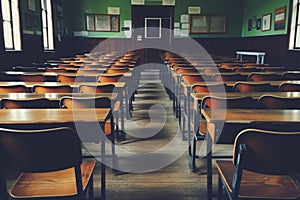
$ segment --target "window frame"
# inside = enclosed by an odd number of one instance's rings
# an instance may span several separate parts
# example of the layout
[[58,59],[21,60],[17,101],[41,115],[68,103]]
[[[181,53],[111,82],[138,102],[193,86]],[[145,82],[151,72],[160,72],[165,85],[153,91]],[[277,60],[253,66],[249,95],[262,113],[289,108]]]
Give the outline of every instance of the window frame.
[[[1,1],[1,7],[3,34],[3,42],[4,50],[7,51],[22,51],[21,25],[20,12],[20,4],[19,0],[5,0]],[[5,2],[7,2],[9,11],[8,10],[9,16],[3,16],[5,12],[3,12],[3,7]],[[10,27],[8,31],[10,32],[9,36],[11,37],[8,39],[6,35],[6,28],[5,24],[6,24]],[[13,4],[17,3],[17,5],[16,6]],[[8,47],[9,43],[11,46]],[[11,41],[6,41],[9,40],[10,40]]]
[[292,14],[290,27],[289,50],[295,50],[300,51],[300,12],[300,0],[293,0],[292,3]]
[[[53,5],[51,0],[41,0],[41,7],[42,29],[43,45],[44,51],[51,51],[49,52],[55,51],[54,38],[53,13],[52,11]],[[45,24],[44,23],[45,20]],[[45,19],[44,18],[45,16]]]

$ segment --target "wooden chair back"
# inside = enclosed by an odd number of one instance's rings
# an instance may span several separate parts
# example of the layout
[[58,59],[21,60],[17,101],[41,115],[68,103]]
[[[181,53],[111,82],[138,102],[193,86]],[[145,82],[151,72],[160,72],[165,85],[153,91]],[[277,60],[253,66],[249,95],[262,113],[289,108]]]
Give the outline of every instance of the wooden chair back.
[[73,75],[59,74],[57,77],[57,81],[60,82],[95,82],[96,80],[96,76],[89,76],[77,75]]
[[221,97],[211,96],[207,96],[203,98],[201,104],[201,108],[221,109],[222,108],[237,108],[254,109],[258,108],[257,100],[256,100],[251,97],[237,97],[231,98]]
[[281,80],[281,76],[275,73],[257,73],[253,72],[248,75],[248,80],[251,81],[266,81],[277,80]]
[[247,82],[236,82],[233,87],[234,91],[243,92],[269,92],[274,91],[274,89],[271,84],[267,83],[263,83]]
[[300,171],[300,159],[296,159],[299,157],[300,147],[299,143],[300,139],[300,132],[282,132],[270,131],[254,129],[246,129],[239,133],[235,140],[234,147],[234,163],[237,163],[237,158],[239,150],[239,147],[241,144],[246,145],[246,150],[244,154],[242,160],[244,169],[260,173],[269,174],[289,175],[299,173]]
[[8,85],[6,86],[0,86],[0,93],[21,93],[28,92],[28,88],[27,90],[26,86],[22,85]]
[[211,79],[204,74],[183,74],[182,76],[181,74],[181,79],[182,81],[190,84],[194,84],[198,82],[205,82]]
[[62,73],[68,73],[68,71],[66,69],[62,68],[51,68],[47,67],[46,69],[45,67],[45,72],[49,72]]
[[231,73],[223,74],[217,73],[212,76],[212,80],[217,81],[246,81],[247,79],[247,77],[242,75],[238,73]]
[[45,81],[45,77],[43,75],[37,74],[22,74],[18,75],[15,75],[15,79],[18,81],[27,82],[41,82]]
[[187,67],[181,67],[183,68],[178,68],[176,69],[176,73],[183,74],[190,74],[188,73],[192,74],[195,73],[193,74],[198,73],[202,71],[195,68]]
[[300,80],[300,73],[298,72],[283,72],[281,76],[282,79],[285,80]]
[[126,68],[110,68],[106,70],[106,73],[109,74],[123,74],[130,71],[129,70],[129,69],[125,67]]
[[68,85],[52,86],[38,85],[34,85],[32,88],[32,92],[35,93],[72,93],[72,87]]
[[104,85],[100,85],[96,86],[90,85],[80,85],[79,88],[79,92],[82,93],[113,93],[115,88],[116,87],[112,84],[108,84]]
[[222,92],[224,93],[229,90],[229,89],[226,84],[221,83],[219,84],[196,84],[192,85],[192,88],[191,86],[193,92],[196,93],[209,93]]
[[103,75],[99,75],[97,78],[98,81],[101,82],[105,82],[103,83],[108,82],[119,82],[120,80],[123,76],[122,74],[112,75],[107,75],[101,74]]
[[60,107],[63,108],[71,109],[90,108],[111,108],[111,100],[107,97],[102,97],[84,98],[77,98],[73,97],[69,96],[71,97],[62,97],[60,101]]
[[300,98],[296,98],[290,97],[292,98],[286,97],[282,97],[270,95],[262,95],[258,100],[259,106],[260,104],[263,108],[270,109],[300,109]]
[[50,99],[44,98],[37,98],[33,99],[2,99],[1,102],[1,108],[6,109],[10,109],[27,108],[37,109],[40,108],[59,108],[58,102],[49,100]]
[[300,84],[288,83],[283,83],[281,84],[280,84],[278,88],[280,90],[278,91],[289,92],[300,92]]

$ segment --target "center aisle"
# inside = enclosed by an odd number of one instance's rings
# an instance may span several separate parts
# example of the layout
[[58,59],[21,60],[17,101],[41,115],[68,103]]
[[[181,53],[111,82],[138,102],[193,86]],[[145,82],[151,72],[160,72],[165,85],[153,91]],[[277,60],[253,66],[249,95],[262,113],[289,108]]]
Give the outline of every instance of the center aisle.
[[[188,167],[187,161],[186,142],[182,142],[179,138],[180,144],[171,146],[169,152],[183,150],[183,155],[169,165],[161,169],[156,170],[152,172],[142,173],[135,173],[134,168],[137,172],[140,168],[140,163],[135,164],[135,158],[132,154],[140,156],[163,149],[173,139],[180,136],[178,133],[178,120],[173,116],[172,103],[165,91],[163,86],[159,77],[159,69],[151,69],[147,68],[141,74],[141,79],[139,87],[133,103],[133,112],[132,119],[125,121],[126,140],[121,142],[117,142],[116,152],[119,158],[120,168],[124,167],[132,170],[132,173],[124,173],[120,175],[114,174],[111,170],[107,169],[107,199],[117,200],[154,199],[189,200],[194,199],[206,199],[206,183],[205,166],[203,166],[201,171],[202,175],[197,173],[191,173]],[[160,108],[164,108],[166,115],[166,124],[161,121],[155,121],[155,119],[161,117],[163,112]],[[153,120],[150,125],[149,110],[150,107],[159,108],[152,111]],[[152,162],[162,162],[154,159]],[[100,187],[97,183],[94,187]],[[94,180],[99,180],[97,176]]]

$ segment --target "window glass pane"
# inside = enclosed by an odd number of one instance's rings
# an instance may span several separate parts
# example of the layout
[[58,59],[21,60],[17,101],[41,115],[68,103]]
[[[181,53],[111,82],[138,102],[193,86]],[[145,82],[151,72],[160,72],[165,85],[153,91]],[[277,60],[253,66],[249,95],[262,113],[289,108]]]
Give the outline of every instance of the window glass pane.
[[2,14],[3,20],[11,21],[10,10],[9,0],[1,0]]
[[[298,9],[298,17],[297,24],[300,24],[300,16],[299,18],[300,14],[300,8],[299,8]],[[300,6],[300,4],[297,5],[298,7]],[[295,9],[297,9],[296,7]]]
[[296,37],[295,43],[295,47],[300,48],[300,26],[297,26]]
[[13,28],[13,32],[14,46],[15,50],[21,50],[21,43],[20,26],[20,19],[19,14],[18,1],[16,0],[12,0],[12,16]]
[[47,27],[47,22],[46,11],[44,10],[42,10],[42,27]]
[[12,34],[11,23],[6,21],[3,22],[4,34],[4,42],[5,48],[9,49],[13,49],[13,43]]
[[47,32],[47,28],[43,28],[43,42],[44,48],[48,48],[48,39]]

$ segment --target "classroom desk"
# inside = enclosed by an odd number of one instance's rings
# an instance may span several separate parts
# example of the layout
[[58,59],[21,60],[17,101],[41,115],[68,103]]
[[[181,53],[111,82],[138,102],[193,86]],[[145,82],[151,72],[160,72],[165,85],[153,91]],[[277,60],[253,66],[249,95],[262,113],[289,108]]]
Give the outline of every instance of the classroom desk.
[[[209,137],[207,137],[206,151],[207,171],[207,195],[209,200],[213,199],[212,198],[212,152],[211,150],[219,137],[222,130],[223,123],[230,124],[238,123],[245,126],[245,128],[255,128],[255,124],[259,123],[261,127],[272,125],[272,127],[276,127],[276,124],[281,125],[285,123],[287,128],[292,125],[300,125],[300,110],[271,109],[213,109],[215,110],[207,109],[202,109],[201,113],[207,121],[207,126]],[[237,133],[225,133],[228,134],[235,134],[229,137],[234,137]]]
[[264,60],[265,52],[257,52],[241,51],[236,51],[237,56],[237,60],[238,59],[241,61],[243,61],[243,55],[255,56],[257,57],[256,62],[258,64],[264,64]]
[[[64,82],[66,83],[58,82],[26,82],[10,81],[6,82],[0,81],[0,86],[19,85],[23,85],[30,89],[35,85],[55,86],[68,85],[72,87],[74,92],[71,94],[78,93],[78,87],[81,85],[94,85],[92,86],[111,84],[115,85],[116,89],[116,93],[119,93],[120,105],[121,116],[119,117],[123,118],[125,117],[124,110],[128,113],[129,113],[128,98],[128,93],[126,89],[126,83],[124,82],[109,82],[105,83],[95,82]],[[121,130],[124,130],[124,124],[121,120]],[[124,106],[124,100],[125,102],[125,109]],[[125,91],[124,93],[121,91]]]
[[[78,109],[74,110],[70,109],[0,109],[0,122],[1,126],[10,128],[14,128],[17,126],[29,125],[38,126],[44,125],[57,126],[70,126],[74,129],[74,123],[101,123],[103,127],[103,125],[109,118],[110,109],[106,108],[99,109]],[[105,199],[105,166],[104,162],[105,156],[105,143],[104,138],[105,137],[101,136],[101,191],[101,199]]]

